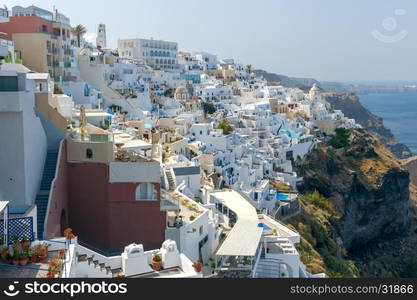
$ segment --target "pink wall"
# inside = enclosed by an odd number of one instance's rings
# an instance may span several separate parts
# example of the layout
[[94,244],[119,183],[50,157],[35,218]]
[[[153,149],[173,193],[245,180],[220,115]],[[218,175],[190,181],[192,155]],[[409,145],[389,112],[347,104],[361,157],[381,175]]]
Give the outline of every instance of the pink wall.
[[[109,184],[109,165],[98,163],[69,163],[69,203],[70,207],[69,222],[80,241],[101,249],[109,251],[117,251],[134,242],[143,244],[146,249],[152,249],[159,248],[164,240],[166,224],[166,213],[160,211],[160,201],[135,201],[135,193],[138,183],[125,183]],[[161,186],[157,183],[158,191]]]
[[[60,160],[58,166],[58,175],[52,188],[51,204],[46,227],[46,238],[62,237],[64,230],[68,227],[72,228],[80,241],[101,249],[109,251],[118,251],[132,243],[139,243],[144,245],[145,249],[154,249],[160,247],[165,238],[166,218],[166,213],[160,211],[160,201],[135,201],[135,193],[138,183],[123,183],[109,184],[109,166],[101,163],[67,163],[67,146],[65,141],[62,147]],[[160,184],[156,182],[156,188],[160,191]],[[160,192],[157,198],[160,199]]]
[[[67,182],[68,178],[67,150],[66,141],[63,141],[61,148],[61,154],[60,159],[57,165],[58,174],[55,180],[55,182],[51,188],[51,199],[50,210],[48,215],[47,222],[45,230],[45,235],[47,239],[63,236],[63,230],[67,229],[62,227],[68,227],[68,186]],[[64,211],[65,216],[62,221],[61,217]]]
[[[145,249],[155,249],[160,247],[165,238],[166,220],[166,213],[160,211],[160,201],[135,201],[135,192],[138,184],[108,184],[108,196],[110,212],[110,247],[115,249],[120,248],[121,245],[125,246],[132,243],[144,244]],[[156,184],[156,188],[160,191],[160,184]],[[160,193],[157,198],[160,199]]]

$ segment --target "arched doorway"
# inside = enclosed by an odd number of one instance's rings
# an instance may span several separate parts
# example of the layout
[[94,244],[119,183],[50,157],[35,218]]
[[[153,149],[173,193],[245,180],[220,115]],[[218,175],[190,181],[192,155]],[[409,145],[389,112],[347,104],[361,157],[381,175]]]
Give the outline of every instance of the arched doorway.
[[60,218],[60,226],[61,228],[60,233],[63,234],[64,230],[66,230],[68,227],[67,219],[65,210],[62,210]]

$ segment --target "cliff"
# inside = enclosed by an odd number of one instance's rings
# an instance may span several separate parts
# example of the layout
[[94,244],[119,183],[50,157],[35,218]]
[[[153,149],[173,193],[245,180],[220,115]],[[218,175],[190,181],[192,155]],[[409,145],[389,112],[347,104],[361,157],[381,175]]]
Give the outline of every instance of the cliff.
[[409,171],[410,175],[410,179],[412,184],[416,187],[417,187],[417,156],[411,158],[403,160],[401,162],[404,167],[405,168]]
[[308,156],[304,162],[298,162],[297,169],[303,180],[299,186],[299,190],[303,195],[301,201],[303,212],[289,223],[304,236],[299,251],[310,270],[319,270],[323,268],[332,276],[354,277],[358,276],[375,277],[394,277],[410,273],[409,269],[417,268],[417,261],[408,261],[416,255],[403,255],[409,252],[414,254],[417,249],[417,241],[414,221],[416,213],[414,204],[410,200],[409,173],[396,158],[377,138],[363,130],[356,130],[351,133],[348,147],[338,149],[322,144]]
[[325,98],[331,105],[333,109],[340,110],[348,117],[356,120],[365,129],[373,134],[393,153],[400,159],[411,157],[411,151],[407,146],[397,141],[391,131],[384,126],[383,119],[373,114],[363,107],[358,97],[354,94],[341,94],[332,92],[328,92],[323,94]]
[[318,84],[319,82],[317,80],[310,78],[294,78],[283,75],[276,74],[272,73],[269,73],[263,70],[253,70],[256,75],[256,76],[261,77],[261,76],[267,81],[271,83],[275,83],[280,84],[284,86],[288,86],[299,87],[306,90],[311,88],[311,87],[314,83]]

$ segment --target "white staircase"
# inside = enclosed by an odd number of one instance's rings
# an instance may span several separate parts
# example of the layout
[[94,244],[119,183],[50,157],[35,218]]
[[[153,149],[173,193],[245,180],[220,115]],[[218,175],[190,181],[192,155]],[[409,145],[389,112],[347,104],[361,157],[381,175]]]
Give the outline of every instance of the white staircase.
[[169,190],[174,192],[177,187],[176,182],[174,178],[173,171],[171,168],[166,168],[165,171],[168,181],[169,185]]
[[87,254],[81,254],[77,253],[78,268],[84,270],[88,269],[85,273],[89,273],[89,277],[100,278],[114,278],[123,277],[123,272],[121,268],[111,268],[110,266],[106,266],[105,263],[100,263],[100,261],[93,255],[89,257]]

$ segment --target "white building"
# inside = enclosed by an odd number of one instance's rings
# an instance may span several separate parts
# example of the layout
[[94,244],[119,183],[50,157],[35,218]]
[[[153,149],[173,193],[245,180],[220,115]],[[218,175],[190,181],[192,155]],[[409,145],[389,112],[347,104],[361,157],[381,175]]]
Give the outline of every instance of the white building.
[[106,29],[106,25],[104,24],[99,24],[97,27],[97,36],[96,43],[98,48],[106,48],[107,46],[107,40]]
[[218,62],[217,55],[211,54],[204,52],[197,52],[193,54],[193,55],[195,59],[199,64],[202,68],[204,70],[210,70],[217,69]]
[[2,129],[1,133],[2,147],[2,155],[0,155],[0,198],[9,201],[11,206],[31,206],[34,202],[42,179],[43,169],[47,151],[47,138],[43,126],[39,117],[35,110],[35,99],[36,85],[34,80],[28,80],[25,73],[19,73],[11,71],[0,71],[0,125]]
[[134,39],[120,39],[118,42],[118,50],[120,57],[141,60],[145,62],[149,66],[156,70],[175,71],[179,69],[177,56],[178,52],[178,43],[166,41],[149,39],[142,39],[136,38]]

